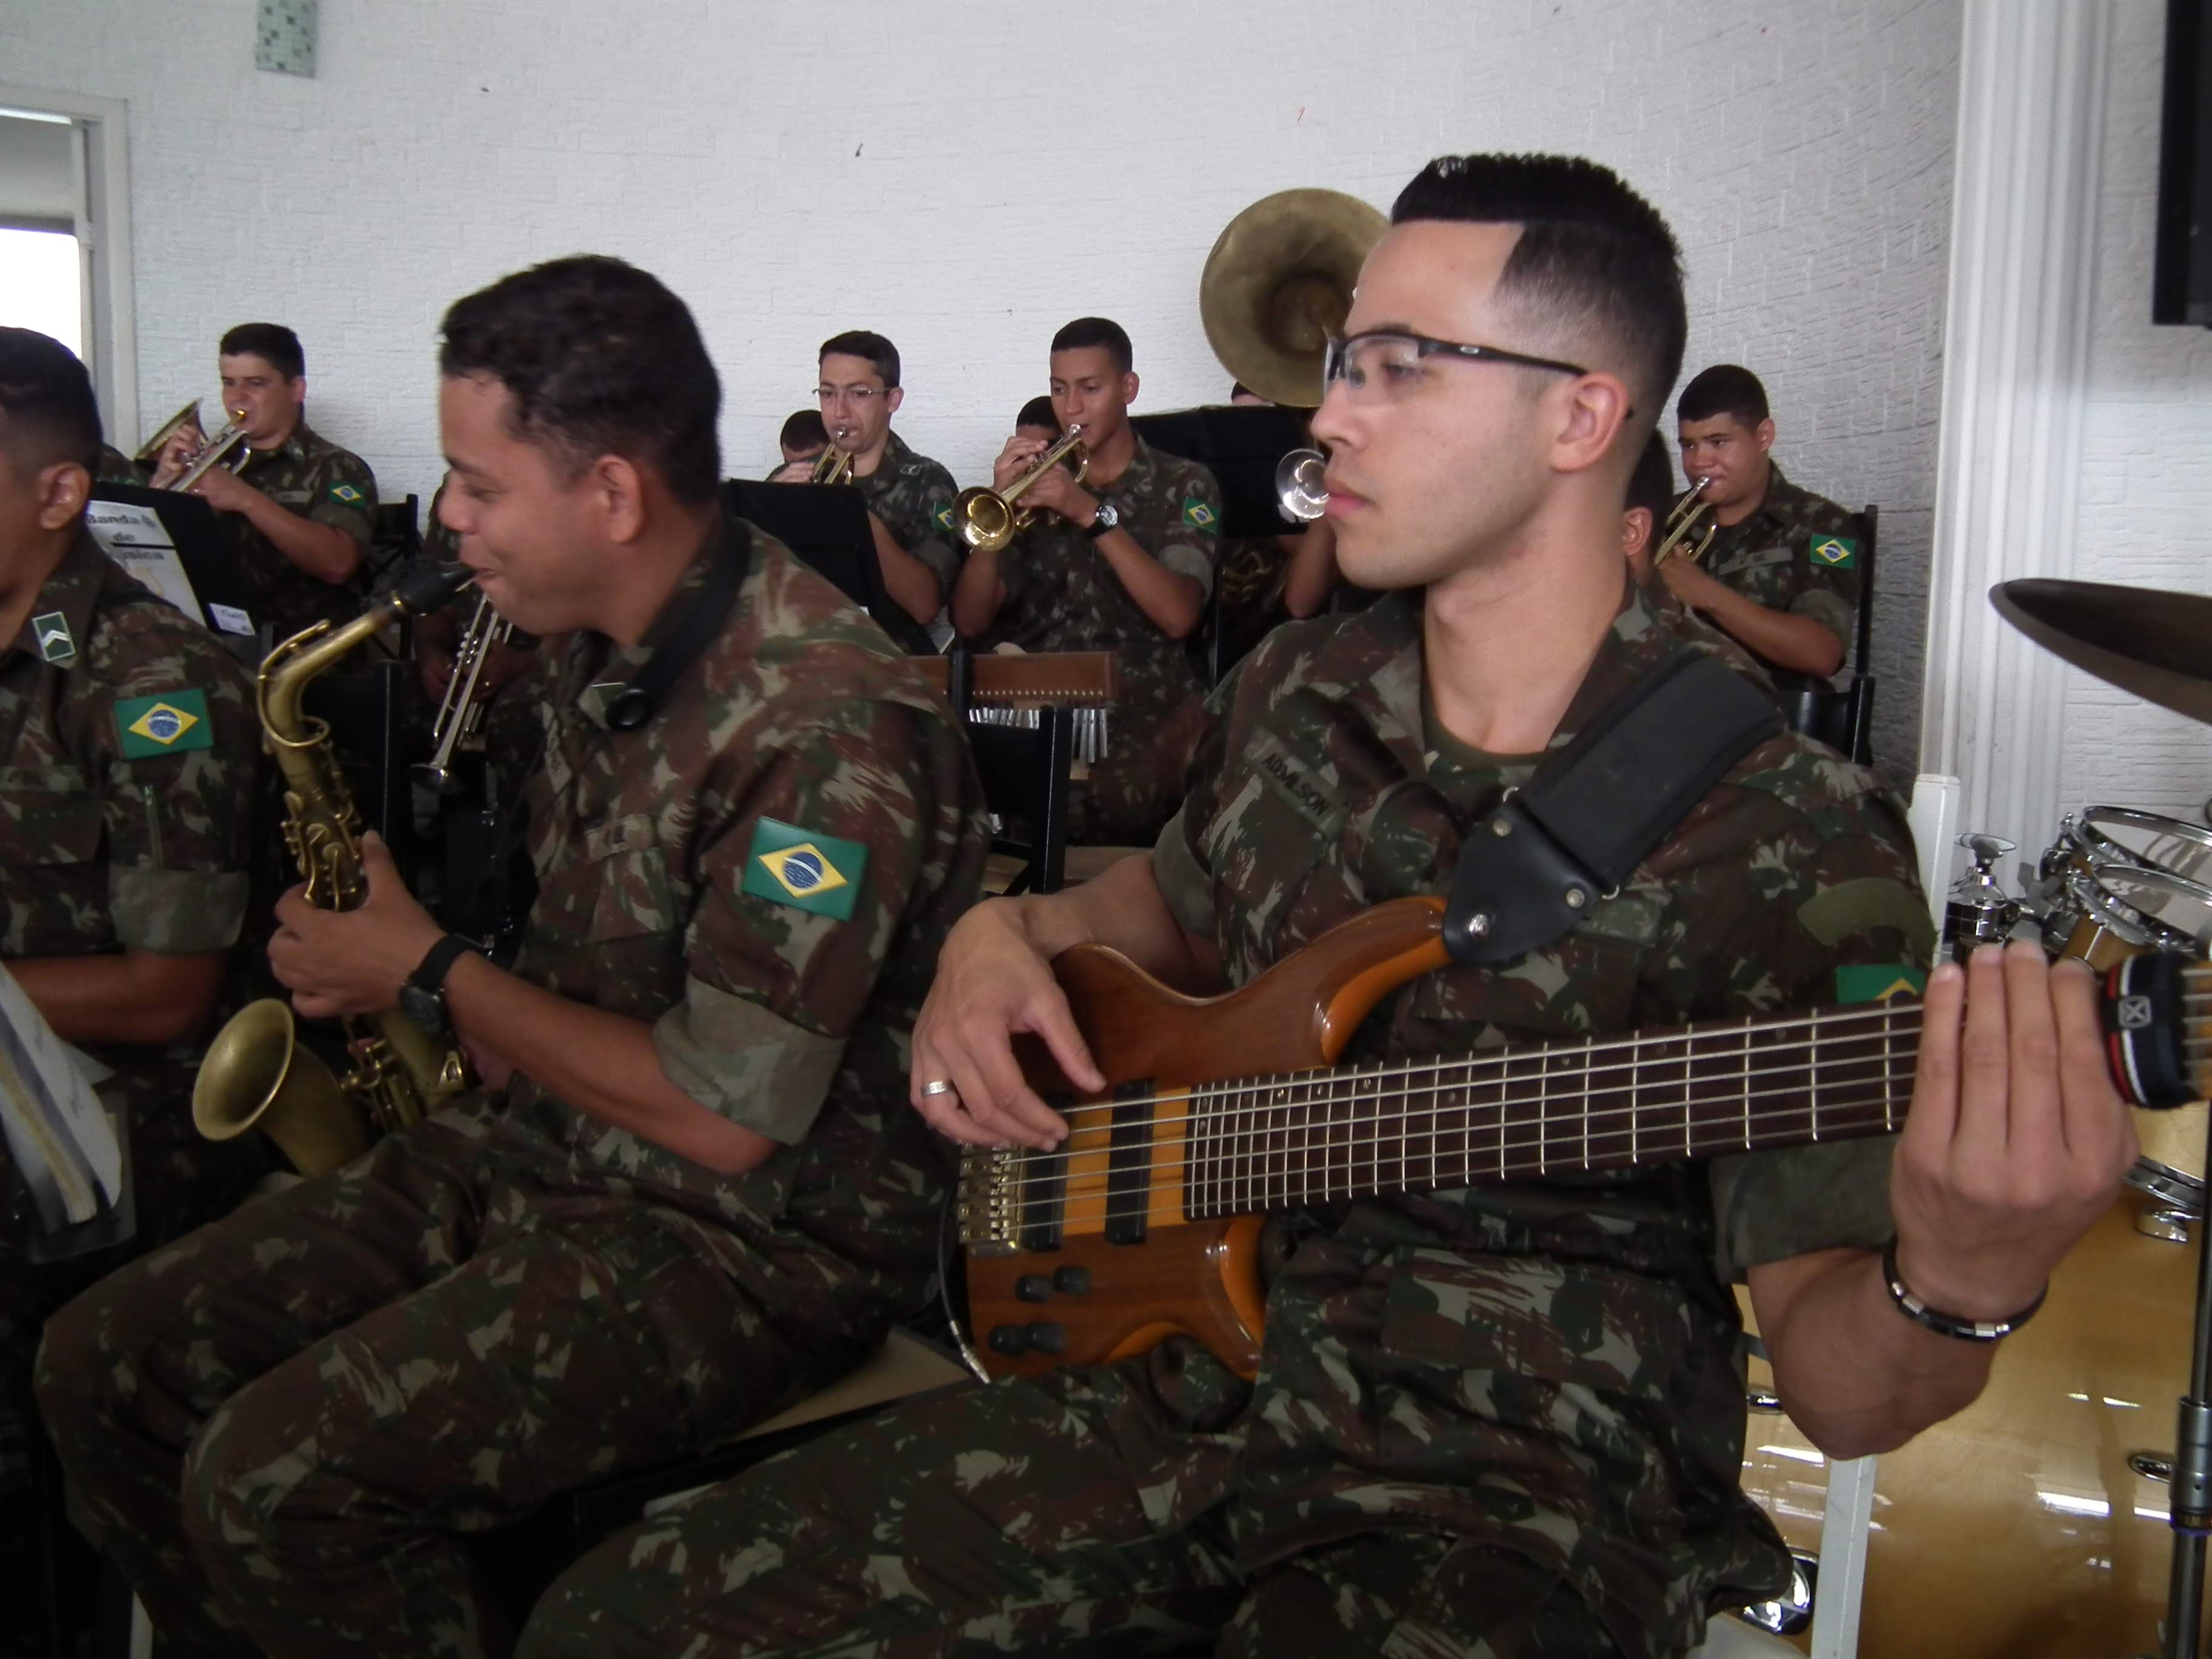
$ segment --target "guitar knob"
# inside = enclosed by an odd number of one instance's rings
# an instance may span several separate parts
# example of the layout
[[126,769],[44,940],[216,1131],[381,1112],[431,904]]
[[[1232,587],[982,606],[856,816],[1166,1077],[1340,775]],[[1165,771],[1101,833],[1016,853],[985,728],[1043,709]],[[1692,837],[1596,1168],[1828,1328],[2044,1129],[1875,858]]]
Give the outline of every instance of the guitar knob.
[[1017,1279],[1014,1293],[1018,1299],[1026,1302],[1041,1304],[1048,1301],[1053,1292],[1054,1282],[1039,1274],[1024,1274]]
[[987,1345],[992,1352],[1006,1357],[1018,1357],[1029,1352],[1030,1347],[1030,1331],[1035,1328],[1016,1325],[1000,1325],[992,1328],[987,1339]]
[[1065,1328],[1058,1322],[1041,1322],[1030,1324],[1025,1328],[1026,1345],[1032,1352],[1046,1354],[1056,1354],[1064,1351],[1066,1341]]
[[1083,1295],[1091,1289],[1091,1275],[1088,1268],[1074,1266],[1062,1266],[1054,1272],[1051,1281],[1053,1288],[1068,1295]]

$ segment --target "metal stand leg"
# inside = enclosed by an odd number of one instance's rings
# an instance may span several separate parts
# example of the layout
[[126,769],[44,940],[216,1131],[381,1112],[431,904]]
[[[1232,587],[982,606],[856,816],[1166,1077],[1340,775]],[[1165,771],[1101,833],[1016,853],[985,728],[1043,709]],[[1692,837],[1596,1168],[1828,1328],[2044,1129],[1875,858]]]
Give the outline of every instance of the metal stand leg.
[[[2199,1264],[2196,1314],[2189,1392],[2179,1403],[2173,1477],[2171,1488],[2171,1524],[2174,1536],[2165,1635],[2164,1659],[2197,1659],[2200,1650],[2207,1530],[2212,1528],[2212,1217],[2197,1220]],[[2209,1121],[2207,1154],[2212,1158],[2212,1121]]]
[[1828,1465],[1826,1494],[1820,1547],[1820,1578],[1811,1630],[1811,1659],[1855,1659],[1878,1459],[1869,1455],[1849,1460],[1831,1460]]

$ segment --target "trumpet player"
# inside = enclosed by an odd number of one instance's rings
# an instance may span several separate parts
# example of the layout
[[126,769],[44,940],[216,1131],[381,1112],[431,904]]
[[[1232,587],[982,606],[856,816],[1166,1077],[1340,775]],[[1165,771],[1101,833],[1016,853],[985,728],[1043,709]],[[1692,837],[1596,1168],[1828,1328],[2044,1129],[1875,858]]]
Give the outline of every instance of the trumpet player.
[[[1048,379],[1054,412],[1063,428],[1079,426],[1087,464],[1084,478],[1054,466],[1023,491],[1021,504],[1043,512],[1001,552],[971,552],[954,586],[951,615],[957,631],[988,647],[1008,641],[1029,651],[1113,650],[1119,657],[1121,693],[1109,715],[1108,754],[1095,764],[1070,816],[1070,838],[1096,844],[1149,844],[1180,803],[1182,764],[1202,723],[1203,680],[1182,642],[1201,623],[1214,580],[1221,511],[1219,486],[1203,466],[1151,449],[1127,423],[1127,410],[1139,391],[1128,336],[1116,323],[1090,317],[1066,325],[1052,340]],[[1049,446],[1031,435],[1010,438],[994,466],[994,487],[1001,490],[1031,471]]]
[[[849,458],[849,482],[863,495],[885,591],[918,624],[927,627],[938,618],[958,565],[951,508],[957,490],[948,469],[909,448],[891,428],[891,417],[903,402],[899,353],[888,337],[869,331],[848,331],[823,342],[819,352],[817,395],[830,451]],[[792,460],[773,476],[775,483],[806,483],[813,477],[815,464]]]
[[175,1651],[312,1656],[504,1655],[514,1639],[507,1610],[476,1574],[467,1538],[585,1482],[699,1451],[834,1379],[927,1297],[945,1174],[941,1147],[900,1099],[906,1038],[944,934],[978,890],[988,832],[967,743],[942,699],[832,586],[722,507],[719,380],[685,304],[647,273],[609,258],[570,258],[506,277],[448,311],[441,358],[441,431],[454,481],[443,509],[483,595],[559,656],[528,819],[540,890],[511,973],[438,930],[373,840],[362,850],[366,901],[341,914],[283,899],[270,963],[307,1016],[407,1013],[470,1051],[483,1083],[336,1172],[276,1194],[89,1292],[50,1322],[39,1382],[47,1419],[97,1528]]
[[1824,682],[1842,666],[1861,599],[1857,514],[1789,482],[1770,456],[1776,431],[1764,386],[1749,369],[1726,364],[1711,367],[1691,380],[1677,399],[1677,434],[1686,483],[1702,481],[1717,532],[1701,560],[1672,557],[1659,565],[1659,574],[1677,598],[1745,646],[1771,670]]
[[[244,460],[208,469],[191,487],[213,506],[250,589],[252,619],[280,640],[318,620],[343,621],[358,612],[364,590],[359,575],[373,538],[377,488],[368,464],[313,432],[303,417],[307,387],[302,347],[293,330],[273,323],[247,323],[228,331],[219,344],[219,362],[225,420],[242,414]],[[149,483],[165,489],[184,476],[209,438],[198,422],[187,422],[155,457]]]
[[[246,915],[258,731],[247,676],[211,634],[146,590],[104,554],[81,523],[101,428],[84,366],[58,342],[29,330],[0,327],[0,960],[53,1030],[110,1069],[99,1091],[129,1133],[138,1241],[161,1243],[227,1212],[262,1171],[258,1152],[240,1143],[217,1147],[193,1133],[189,1102],[199,1045],[231,993],[230,954]],[[24,1262],[15,1229],[0,1226],[0,1426],[27,1415],[33,1358],[42,1321],[77,1284]],[[0,1604],[34,1607],[40,1595],[21,1578],[34,1506],[14,1492],[0,1498]],[[0,1148],[0,1185],[14,1182]]]

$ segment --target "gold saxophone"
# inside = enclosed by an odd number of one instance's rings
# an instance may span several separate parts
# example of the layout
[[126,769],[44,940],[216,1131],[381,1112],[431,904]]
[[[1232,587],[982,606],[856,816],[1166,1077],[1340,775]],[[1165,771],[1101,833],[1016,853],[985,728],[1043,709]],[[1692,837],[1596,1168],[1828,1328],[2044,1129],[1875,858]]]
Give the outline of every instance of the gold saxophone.
[[[200,1069],[193,1092],[194,1125],[209,1139],[227,1140],[258,1126],[268,1133],[302,1175],[313,1176],[337,1167],[368,1148],[370,1139],[362,1113],[386,1133],[412,1126],[465,1086],[465,1061],[458,1050],[443,1047],[397,1010],[343,1022],[355,1067],[342,1079],[298,1041],[293,1014],[285,1001],[268,998],[245,1007],[218,1032]],[[319,623],[277,645],[259,669],[258,698],[264,738],[285,782],[285,837],[304,879],[309,903],[341,911],[358,907],[368,890],[359,850],[360,816],[331,747],[327,723],[303,712],[307,685],[394,621],[435,610],[468,584],[471,572],[433,567],[407,579],[391,596],[346,625]]]

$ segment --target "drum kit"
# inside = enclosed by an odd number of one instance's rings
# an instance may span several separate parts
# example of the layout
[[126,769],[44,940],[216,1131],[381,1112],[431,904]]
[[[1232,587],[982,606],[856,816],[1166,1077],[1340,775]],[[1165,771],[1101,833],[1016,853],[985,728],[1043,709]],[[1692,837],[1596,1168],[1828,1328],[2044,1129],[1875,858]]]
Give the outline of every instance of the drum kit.
[[[2141,1152],[2126,1198],[2061,1264],[2040,1316],[2006,1344],[1977,1404],[1878,1462],[1857,1650],[1868,1659],[1937,1653],[1965,1659],[2194,1659],[2203,1649],[2204,1556],[2212,1510],[2212,1255],[2208,1254],[2208,1108],[2202,1103],[2175,1112],[2136,1114]],[[2041,856],[2020,866],[2019,896],[2008,893],[1996,866],[2013,845],[1988,835],[1960,836],[1972,864],[1948,896],[1945,939],[1951,948],[2039,935],[2049,951],[2102,970],[2146,951],[2212,957],[2212,828],[2131,807],[2093,805],[2067,815]],[[2022,632],[2068,662],[2144,699],[2212,725],[2212,599],[2099,584],[2021,580],[1993,589],[1992,604]],[[1754,1374],[1744,1480],[1805,1564],[1820,1535],[1823,1457],[1788,1421]]]

